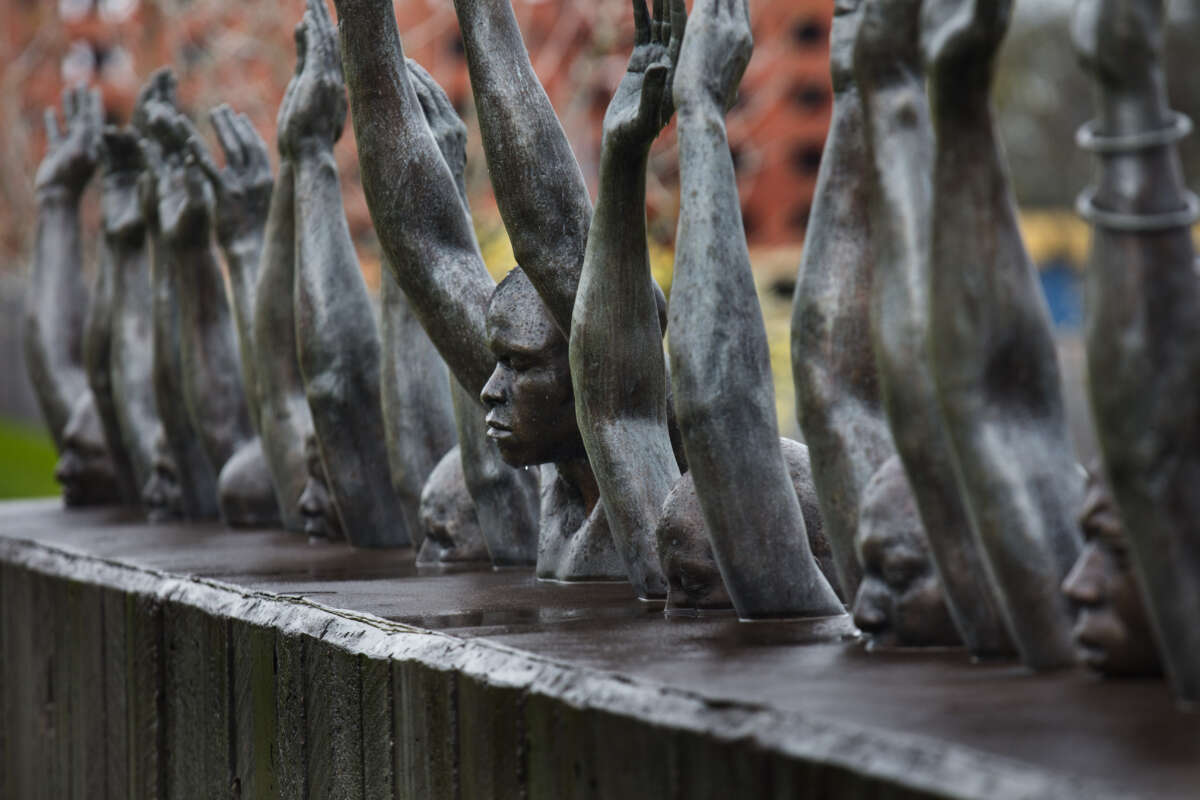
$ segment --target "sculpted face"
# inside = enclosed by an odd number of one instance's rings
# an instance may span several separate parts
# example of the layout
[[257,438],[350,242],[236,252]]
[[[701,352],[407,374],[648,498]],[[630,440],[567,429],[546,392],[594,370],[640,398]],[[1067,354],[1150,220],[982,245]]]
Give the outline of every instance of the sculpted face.
[[417,564],[432,564],[477,561],[490,563],[489,554],[479,524],[475,505],[468,491],[462,467],[460,449],[456,445],[441,460],[427,479],[421,494],[419,515],[424,538],[417,560]]
[[162,522],[182,517],[182,494],[175,463],[167,447],[164,434],[160,430],[155,439],[154,450],[153,471],[142,492],[142,499],[149,522]]
[[121,502],[116,471],[106,444],[92,393],[88,390],[78,398],[64,432],[63,449],[55,470],[55,478],[62,485],[64,504],[73,507],[108,504]]
[[512,466],[524,466],[580,458],[586,454],[576,421],[573,392],[569,368],[567,340],[555,325],[532,285],[519,269],[513,270],[496,289],[488,309],[487,320],[488,344],[498,363],[480,396],[487,410],[488,435],[495,441],[504,460]]
[[1084,549],[1063,584],[1063,591],[1078,610],[1073,633],[1082,661],[1104,675],[1123,676],[1159,675],[1162,671],[1158,653],[1145,612],[1130,559],[1125,532],[1116,508],[1106,488],[1093,471],[1080,521],[1085,541]]
[[324,466],[321,460],[314,433],[309,433],[305,439],[305,456],[308,475],[308,480],[298,501],[300,513],[304,520],[304,531],[311,537],[334,539],[344,539],[344,534],[327,486]]
[[864,491],[856,544],[864,573],[853,608],[855,624],[869,637],[871,646],[904,647],[956,646],[962,644],[944,601],[943,589],[930,557],[926,537],[909,484],[898,457],[894,456],[881,466]]

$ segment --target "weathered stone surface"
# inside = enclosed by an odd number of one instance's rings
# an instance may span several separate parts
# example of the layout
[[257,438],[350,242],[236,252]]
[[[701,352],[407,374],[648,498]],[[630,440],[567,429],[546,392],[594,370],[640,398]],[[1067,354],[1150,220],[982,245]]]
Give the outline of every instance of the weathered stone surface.
[[[194,767],[206,797],[780,797],[1189,797],[1200,779],[1200,719],[1176,712],[1161,681],[1098,683],[1079,672],[1031,676],[1006,664],[975,666],[960,652],[863,656],[858,643],[837,640],[827,622],[741,624],[731,618],[663,619],[657,607],[635,603],[630,587],[538,585],[521,572],[418,575],[399,558],[326,545],[313,546],[278,532],[225,534],[219,527],[133,525],[117,511],[65,513],[53,503],[0,504],[0,688],[5,742],[0,787],[4,797],[70,797],[71,760],[57,762],[47,658],[68,629],[61,599],[80,591],[76,614],[102,614],[104,623],[103,725],[75,730],[128,730],[124,745],[108,736],[105,775],[109,797],[162,797],[183,766],[167,744],[178,740],[206,762]],[[171,696],[187,675],[198,681],[192,699]],[[108,771],[121,746],[128,747],[127,772]],[[400,618],[436,621],[444,633],[403,624]],[[198,720],[183,743],[179,714]],[[116,686],[109,669],[124,663],[128,675]],[[273,758],[274,777],[257,765]]]

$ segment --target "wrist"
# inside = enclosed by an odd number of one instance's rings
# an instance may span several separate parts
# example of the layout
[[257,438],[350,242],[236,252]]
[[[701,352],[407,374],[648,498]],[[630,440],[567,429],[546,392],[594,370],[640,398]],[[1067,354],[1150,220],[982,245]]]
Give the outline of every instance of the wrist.
[[322,136],[315,135],[299,138],[289,150],[289,158],[294,164],[302,166],[321,162],[327,159],[332,160],[333,142]]
[[231,269],[240,267],[245,264],[256,262],[262,248],[263,238],[263,230],[261,226],[253,226],[243,228],[233,233],[221,237],[221,243],[226,253]]

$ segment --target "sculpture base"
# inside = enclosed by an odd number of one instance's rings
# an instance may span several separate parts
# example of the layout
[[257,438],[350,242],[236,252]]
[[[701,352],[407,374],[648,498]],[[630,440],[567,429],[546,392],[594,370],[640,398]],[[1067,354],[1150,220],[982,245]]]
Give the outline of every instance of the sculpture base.
[[963,652],[866,654],[840,621],[741,624],[729,617],[664,618],[660,605],[637,602],[629,586],[539,584],[528,570],[421,575],[408,551],[359,551],[280,532],[231,531],[210,525],[148,525],[119,510],[63,511],[56,500],[0,504],[0,797],[564,798],[773,797],[1020,797],[1193,796],[1200,783],[1200,717],[1176,712],[1162,681],[1102,682],[1080,671],[1035,676],[1012,664],[971,665]]

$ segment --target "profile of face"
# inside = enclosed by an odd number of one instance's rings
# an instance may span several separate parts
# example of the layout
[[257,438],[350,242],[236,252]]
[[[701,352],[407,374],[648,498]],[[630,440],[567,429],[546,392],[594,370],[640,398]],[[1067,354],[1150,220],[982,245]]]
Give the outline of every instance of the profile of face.
[[861,505],[856,545],[864,573],[853,608],[854,624],[868,636],[870,647],[920,647],[957,646],[962,643],[946,606],[942,585],[930,557],[928,542],[906,474],[898,457],[894,455],[880,467],[865,488]]
[[567,341],[552,319],[533,286],[520,268],[514,268],[497,287],[490,301],[486,322],[488,343],[497,364],[481,393],[481,399],[487,410],[488,436],[496,442],[503,460],[514,467],[575,459],[586,455],[576,420]]
[[1079,558],[1063,582],[1062,590],[1077,611],[1073,635],[1082,661],[1093,670],[1109,676],[1144,676],[1161,674],[1162,667],[1133,571],[1124,527],[1108,489],[1098,476],[1100,469],[1093,469],[1089,474],[1088,487],[1080,520],[1085,543]]
[[305,438],[304,450],[308,479],[298,501],[299,510],[304,522],[304,530],[311,538],[344,539],[340,520],[333,505],[326,478],[324,466],[321,460],[315,433],[309,432]]
[[[694,482],[690,473],[684,473],[666,498],[656,531],[657,551],[669,585],[667,611],[680,612],[690,609],[699,611],[731,608],[732,604],[719,571],[708,536]],[[830,546],[825,535],[807,446],[789,439],[780,438],[781,451],[800,505],[811,552],[822,572],[836,591],[839,587]]]
[[104,438],[93,395],[89,389],[77,398],[63,435],[63,447],[55,471],[55,477],[62,487],[64,504],[72,508],[120,503],[120,494],[116,470]]
[[175,462],[167,446],[164,434],[160,429],[154,440],[153,470],[142,492],[142,499],[149,522],[163,522],[180,518],[182,514],[182,493]]
[[490,563],[490,557],[478,520],[476,508],[467,488],[459,447],[455,446],[442,458],[426,480],[420,499],[419,518],[424,537],[417,559],[419,565],[429,565],[468,562]]

